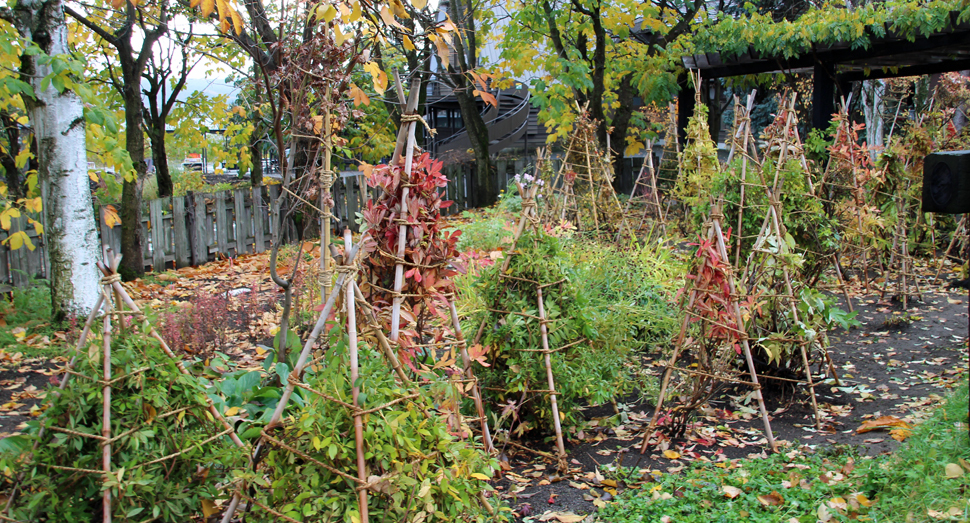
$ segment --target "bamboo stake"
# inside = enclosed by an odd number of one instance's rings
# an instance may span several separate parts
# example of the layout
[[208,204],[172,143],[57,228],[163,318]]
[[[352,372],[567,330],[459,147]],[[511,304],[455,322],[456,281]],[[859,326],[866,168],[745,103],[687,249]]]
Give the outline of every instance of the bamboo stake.
[[[527,210],[523,209],[520,215],[515,234],[511,244],[511,248],[503,261],[500,273],[505,274],[510,267],[511,259],[515,251],[516,246],[523,233],[530,214]],[[516,182],[517,188],[524,201],[529,200],[534,200],[538,186],[533,184],[528,190],[524,189],[520,183]],[[487,321],[483,320],[474,338],[473,345],[477,345],[480,341],[485,329]],[[531,212],[534,213],[534,208]]]
[[[746,183],[747,179],[747,167],[748,157],[747,152],[749,137],[751,136],[750,119],[750,113],[752,109],[757,90],[753,90],[748,97],[744,117],[740,125],[744,127],[742,154],[742,167],[739,210],[738,213],[737,242],[735,258],[735,266],[739,266],[739,262],[742,239],[742,225]],[[731,162],[729,157],[728,163]]]
[[[815,416],[817,429],[821,430],[821,418],[818,407],[811,370],[808,359],[805,341],[798,343],[801,355],[813,409]],[[789,273],[787,267],[783,267],[784,282],[788,293],[791,297],[789,301],[792,318],[796,323],[799,323],[798,311],[794,299],[794,294]],[[780,227],[780,221],[774,205],[768,209],[773,217],[773,220],[779,239],[783,238]],[[772,200],[777,201],[773,195]]]
[[[415,117],[420,87],[420,79],[416,78],[412,83],[410,95],[405,112],[402,116],[402,125],[400,133],[407,135],[405,157],[403,186],[400,204],[401,208],[398,214],[400,220],[406,220],[409,213],[408,202],[410,177],[413,165],[415,142],[416,121],[406,121],[405,116]],[[395,265],[394,296],[392,302],[392,310],[390,340],[396,342],[399,336],[400,320],[401,316],[400,312],[403,298],[400,294],[404,283],[404,265],[399,260]],[[400,259],[404,259],[408,225],[402,222],[399,227],[397,251],[396,256]]]
[[[112,329],[111,316],[110,312],[103,317],[103,377],[104,381],[103,392],[102,435],[104,439],[102,443],[102,469],[104,473],[104,481],[102,505],[104,523],[112,523],[112,503],[110,489],[107,484],[112,477],[111,464],[111,366],[111,341]],[[112,292],[106,284],[104,292]]]
[[[335,174],[332,170],[332,140],[331,117],[330,111],[328,109],[323,117],[324,149],[323,170],[321,179],[320,206],[322,211],[321,220],[321,248],[320,265],[322,282],[321,289],[321,303],[329,296],[332,283],[332,273],[330,269],[331,254],[328,248],[330,244],[332,208],[331,188],[335,180]],[[327,86],[325,97],[329,104],[332,95],[331,87]],[[360,184],[359,188],[361,192],[365,189]]]
[[495,449],[491,437],[478,383],[474,376],[470,358],[462,331],[456,307],[453,300],[449,299],[448,302],[456,339],[458,340],[466,378],[472,380],[473,386],[472,390],[473,398],[480,423],[483,437],[483,442],[486,452],[493,453]]
[[550,392],[550,399],[556,437],[556,441],[559,452],[559,465],[560,471],[566,470],[566,463],[565,459],[566,455],[562,433],[560,417],[556,396],[555,383],[552,369],[551,356],[549,349],[547,322],[544,306],[543,294],[541,286],[537,290],[539,314],[541,319],[540,326],[542,345],[545,351],[544,356],[548,385]]
[[[682,350],[688,327],[690,317],[686,315],[682,321],[682,325],[674,346],[674,350],[670,358],[669,362],[662,379],[657,401],[653,415],[644,434],[643,441],[640,452],[642,454],[646,452],[650,437],[656,428],[666,395],[666,391],[675,365]],[[692,290],[688,299],[687,310],[692,310],[697,294],[697,290]],[[712,238],[713,227],[709,227],[708,240]]]
[[[377,337],[379,344],[386,357],[400,380],[403,384],[407,384],[411,383],[411,379],[406,374],[390,343],[384,334],[381,328],[377,318],[370,306],[361,308],[368,324]],[[351,284],[353,288],[356,298],[359,303],[366,303],[365,299],[356,281],[352,281]]]
[[[366,465],[364,452],[363,425],[359,401],[360,388],[359,383],[359,356],[357,344],[357,333],[355,297],[352,284],[346,286],[345,302],[348,330],[350,369],[352,388],[352,402],[355,408],[354,419],[354,425],[358,478],[364,485],[367,481]],[[358,492],[361,523],[369,523],[368,510],[367,488],[360,488]],[[345,229],[343,237],[346,248],[350,249],[352,245],[352,236],[349,229]]]

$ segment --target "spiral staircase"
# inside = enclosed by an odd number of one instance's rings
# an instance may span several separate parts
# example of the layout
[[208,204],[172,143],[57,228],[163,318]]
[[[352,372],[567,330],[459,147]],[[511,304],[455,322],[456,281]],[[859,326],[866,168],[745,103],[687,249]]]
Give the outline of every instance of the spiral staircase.
[[[498,103],[497,107],[479,100],[481,113],[489,134],[489,154],[497,154],[505,149],[524,146],[527,142],[538,140],[529,136],[529,131],[535,131],[540,128],[530,116],[533,112],[529,99],[529,90],[520,83],[515,88],[494,90],[492,92]],[[452,115],[459,114],[457,99],[448,87],[443,84],[435,82],[429,86],[427,109],[433,120],[432,124],[440,131],[429,144],[428,149],[439,158],[451,154],[462,153],[472,148],[470,136],[462,124],[443,125],[444,115],[450,111]]]

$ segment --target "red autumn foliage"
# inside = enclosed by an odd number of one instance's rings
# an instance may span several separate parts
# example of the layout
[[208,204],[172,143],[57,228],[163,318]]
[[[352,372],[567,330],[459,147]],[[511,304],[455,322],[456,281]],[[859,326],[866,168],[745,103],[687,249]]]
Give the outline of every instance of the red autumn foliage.
[[[402,325],[400,341],[403,348],[418,342],[425,331],[425,324],[432,314],[447,319],[448,311],[442,309],[446,298],[456,290],[452,277],[465,269],[456,247],[461,231],[448,233],[440,211],[454,202],[442,200],[440,189],[446,187],[448,180],[441,172],[442,163],[426,153],[414,159],[409,184],[404,184],[405,172],[403,159],[398,165],[381,165],[374,167],[367,181],[369,187],[381,189],[381,195],[376,201],[370,200],[362,214],[369,234],[363,249],[363,275],[361,288],[372,305],[386,317],[391,309],[400,227],[401,223],[406,223],[406,239],[403,260],[405,276],[401,294],[405,297],[402,306]],[[411,352],[406,350],[402,357],[410,366]],[[408,188],[406,206],[401,206],[405,188]],[[438,328],[435,338],[439,338],[443,335]]]
[[[740,353],[738,326],[730,309],[731,292],[728,278],[731,267],[721,258],[715,239],[702,239],[698,243],[697,257],[698,269],[692,274],[688,274],[687,278],[693,280],[693,287],[697,291],[694,303],[694,315],[690,316],[690,323],[700,322],[705,331],[703,337],[713,349],[726,344],[733,345],[735,352]],[[729,245],[731,229],[724,236],[724,243]]]

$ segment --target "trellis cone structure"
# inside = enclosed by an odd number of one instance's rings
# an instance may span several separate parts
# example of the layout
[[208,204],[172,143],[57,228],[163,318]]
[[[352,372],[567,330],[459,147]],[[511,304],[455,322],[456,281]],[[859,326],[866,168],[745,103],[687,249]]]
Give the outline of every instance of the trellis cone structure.
[[[365,446],[364,433],[365,417],[379,414],[395,405],[419,400],[424,392],[409,376],[398,357],[399,310],[404,299],[400,278],[395,282],[394,315],[398,318],[391,326],[391,336],[385,335],[384,327],[374,308],[367,301],[357,281],[360,268],[358,257],[368,239],[366,235],[355,245],[349,230],[344,230],[344,253],[339,253],[333,245],[327,246],[336,265],[336,280],[315,324],[300,353],[295,366],[286,379],[285,387],[270,420],[261,432],[259,441],[250,457],[250,467],[258,474],[263,453],[270,447],[286,452],[310,466],[315,466],[352,485],[358,497],[359,520],[363,523],[370,521],[368,496],[381,491],[381,484],[397,473],[389,472],[378,476],[371,473],[365,458],[367,452],[380,452]],[[300,447],[297,441],[287,441],[284,412],[296,389],[347,410],[353,421],[356,454],[355,475],[339,468],[317,449]],[[305,379],[307,369],[320,363],[325,356],[312,357],[319,340],[325,345],[324,328],[332,311],[342,297],[343,323],[346,327],[351,401],[343,401],[333,394],[315,388]],[[378,348],[402,392],[394,399],[380,405],[365,408],[362,401],[357,312],[362,312],[368,332],[377,340]],[[414,82],[410,91],[392,164],[396,164],[404,154],[406,178],[410,175],[415,146],[415,126],[422,120],[415,114],[420,84]],[[252,494],[252,485],[238,484],[233,498],[223,516],[222,523],[229,523],[244,501],[248,504],[247,511],[262,511],[281,521],[298,522],[267,501],[268,495]],[[455,336],[466,366],[466,381],[474,382],[460,329],[455,327]],[[480,410],[479,419],[482,425],[483,443],[488,451],[492,448],[486,423],[475,386],[476,400]],[[395,259],[398,266],[396,272],[399,278],[409,264],[400,254]],[[494,510],[481,492],[478,500],[488,511]],[[457,326],[457,313],[451,304],[452,319]],[[403,191],[408,191],[410,180],[404,179]],[[408,225],[401,221],[402,233]],[[402,99],[404,90],[398,89]],[[407,202],[406,193],[401,202]],[[405,207],[401,214],[408,215]]]
[[[557,320],[550,319],[546,311],[548,292],[550,288],[560,287],[566,282],[565,278],[551,282],[536,281],[508,274],[512,260],[518,251],[517,247],[527,227],[537,235],[544,234],[542,223],[537,212],[537,194],[540,187],[537,183],[526,187],[516,181],[516,185],[523,202],[515,233],[510,247],[505,250],[506,254],[499,272],[500,281],[495,285],[520,285],[535,289],[537,315],[532,315],[524,311],[508,311],[499,309],[499,304],[489,304],[489,311],[494,313],[519,315],[528,319],[538,321],[542,348],[517,350],[542,353],[545,372],[545,389],[526,390],[525,393],[536,393],[548,396],[551,408],[552,425],[555,435],[557,452],[555,458],[561,471],[567,470],[566,455],[554,373],[552,363],[552,354],[565,350],[587,340],[582,338],[560,347],[550,347],[550,332]],[[487,320],[483,320],[478,330],[474,341],[476,345],[480,342],[487,325]],[[541,170],[541,157],[536,165],[537,175]]]
[[[206,445],[220,438],[227,437],[239,448],[247,447],[237,435],[234,428],[214,406],[211,399],[192,405],[181,405],[166,412],[149,411],[139,425],[114,434],[112,419],[112,389],[131,384],[131,380],[139,380],[145,372],[162,365],[157,361],[144,361],[142,366],[117,376],[112,367],[112,344],[115,333],[122,329],[141,329],[143,333],[157,341],[166,357],[170,358],[180,373],[186,375],[190,374],[181,360],[148,321],[121,284],[121,278],[117,271],[122,257],[107,249],[98,267],[103,276],[101,280],[102,291],[85,323],[72,356],[61,377],[58,390],[50,394],[48,402],[57,401],[75,380],[88,380],[101,385],[102,412],[100,433],[71,430],[60,426],[60,420],[40,427],[35,441],[34,450],[45,441],[44,436],[49,431],[75,438],[98,441],[102,452],[100,469],[66,466],[62,464],[38,463],[40,467],[71,474],[100,475],[104,480],[102,499],[102,520],[106,523],[112,521],[114,501],[111,494],[122,487],[135,468],[162,466],[169,470],[188,449],[182,448],[163,456],[145,456],[143,461],[127,468],[120,468],[112,461],[118,449],[129,444],[136,433],[156,422],[170,423],[174,416],[181,418],[195,414],[196,419],[212,421],[204,424],[213,434],[207,439],[193,444],[190,449]],[[79,360],[99,314],[102,322],[102,346],[99,376],[77,371]],[[8,497],[4,513],[8,513],[15,501],[20,485],[19,479]],[[0,515],[1,520],[15,521],[4,516]]]
[[[720,224],[723,218],[719,205],[713,205],[704,242],[699,256],[706,258],[692,278],[694,284],[689,293],[684,311],[685,315],[670,358],[663,376],[654,414],[644,434],[640,453],[645,452],[658,425],[668,395],[673,371],[685,374],[692,389],[687,401],[672,408],[672,416],[680,415],[685,418],[710,397],[718,383],[728,382],[750,387],[755,393],[769,446],[773,451],[777,450],[755,366],[738,299],[738,292]],[[738,354],[743,355],[749,375],[745,380],[733,365]],[[678,367],[682,355],[691,356],[696,366]],[[700,326],[701,331],[697,336],[690,335],[689,328],[694,322]],[[686,418],[682,422],[686,427]]]
[[598,122],[590,118],[586,109],[577,107],[578,115],[573,124],[574,130],[568,141],[563,161],[559,170],[548,185],[548,200],[542,215],[543,223],[557,224],[563,221],[571,222],[582,233],[592,235],[608,234],[612,237],[623,231],[630,231],[621,205],[612,184],[614,176],[609,152],[600,151],[597,135]]

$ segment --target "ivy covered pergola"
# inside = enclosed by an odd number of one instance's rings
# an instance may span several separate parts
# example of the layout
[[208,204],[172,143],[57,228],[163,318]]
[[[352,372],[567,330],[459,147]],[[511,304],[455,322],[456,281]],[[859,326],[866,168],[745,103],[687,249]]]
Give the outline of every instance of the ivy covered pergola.
[[[753,29],[738,29],[746,20],[733,20],[718,24],[706,35],[708,43],[697,48],[720,49],[716,52],[702,52],[683,56],[682,61],[686,69],[699,72],[705,81],[720,78],[777,73],[809,73],[813,75],[812,128],[827,128],[835,108],[836,96],[846,96],[853,82],[866,80],[932,74],[970,69],[970,23],[966,12],[950,11],[933,13],[914,23],[903,23],[888,10],[883,16],[860,14],[854,31],[807,31],[802,30],[800,26],[823,23],[816,20],[777,23],[763,32],[792,33],[791,41],[770,51]],[[683,130],[694,109],[693,89],[686,85],[679,102],[678,125]],[[747,41],[762,42],[743,46],[718,44],[718,40],[724,41],[744,36],[739,31],[749,32]]]

